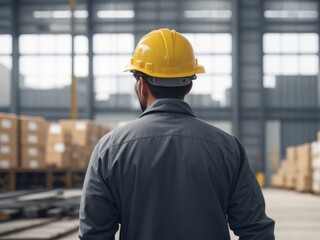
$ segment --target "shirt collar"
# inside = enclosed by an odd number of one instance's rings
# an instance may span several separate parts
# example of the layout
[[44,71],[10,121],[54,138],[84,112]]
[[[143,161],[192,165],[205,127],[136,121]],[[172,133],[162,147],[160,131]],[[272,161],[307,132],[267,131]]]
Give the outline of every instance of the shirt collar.
[[178,113],[188,115],[195,117],[195,115],[192,110],[190,106],[185,102],[183,100],[173,99],[158,99],[147,108],[140,116],[141,117],[146,116],[144,115],[151,114],[157,112],[165,112]]

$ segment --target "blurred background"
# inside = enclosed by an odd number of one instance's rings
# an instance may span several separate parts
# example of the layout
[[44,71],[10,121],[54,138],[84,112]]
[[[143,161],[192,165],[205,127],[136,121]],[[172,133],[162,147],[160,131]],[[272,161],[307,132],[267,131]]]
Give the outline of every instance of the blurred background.
[[97,141],[109,131],[138,117],[142,113],[133,89],[135,81],[131,74],[123,73],[124,66],[129,62],[135,47],[141,37],[152,30],[166,27],[184,34],[192,44],[199,63],[205,66],[207,74],[199,75],[192,92],[186,99],[198,117],[239,138],[245,147],[251,165],[265,194],[268,211],[278,222],[276,231],[277,239],[287,239],[318,238],[320,230],[320,133],[320,85],[319,62],[320,4],[318,0],[135,0],[0,0],[0,192],[0,239],[76,239],[78,207],[83,179],[91,152]]

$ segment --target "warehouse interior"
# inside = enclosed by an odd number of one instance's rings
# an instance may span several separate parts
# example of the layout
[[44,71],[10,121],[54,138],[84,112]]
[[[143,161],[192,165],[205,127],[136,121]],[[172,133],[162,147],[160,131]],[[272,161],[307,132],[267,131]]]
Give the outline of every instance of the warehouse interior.
[[[198,117],[238,138],[244,146],[250,163],[263,189],[266,201],[267,213],[276,220],[276,239],[317,239],[320,233],[320,126],[320,2],[316,0],[145,0],[0,0],[0,225],[0,239],[77,239],[78,222],[77,217],[82,184],[91,152],[98,140],[108,132],[137,118],[141,113],[139,102],[133,89],[135,82],[133,76],[123,71],[141,37],[152,30],[162,28],[174,29],[186,36],[192,45],[199,62],[205,66],[207,72],[194,81],[193,89],[186,99]],[[43,206],[35,211],[31,203]],[[57,158],[47,157],[56,154]]]

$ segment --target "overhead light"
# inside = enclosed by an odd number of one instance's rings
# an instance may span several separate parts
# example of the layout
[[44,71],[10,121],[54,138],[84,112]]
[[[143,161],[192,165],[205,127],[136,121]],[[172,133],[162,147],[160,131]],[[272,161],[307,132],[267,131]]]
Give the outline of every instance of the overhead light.
[[288,10],[268,10],[264,12],[264,16],[267,18],[271,18],[292,19],[317,19],[318,17],[318,12],[316,11],[308,10],[310,11],[302,10],[298,11]]
[[52,11],[33,11],[33,17],[36,18],[52,18]]
[[77,18],[87,18],[88,16],[88,11],[84,10],[76,10],[74,13],[74,17]]
[[184,16],[187,18],[207,18],[224,19],[230,19],[232,16],[232,12],[229,10],[186,10],[188,11],[184,11]]
[[[50,18],[61,19],[66,19],[71,18],[71,11],[34,11],[33,13],[33,17],[36,18],[42,18],[46,19],[47,18],[52,19]],[[88,16],[88,12],[85,10],[78,10],[74,11],[74,17],[77,18],[87,18]]]
[[135,14],[136,13],[132,10],[101,10],[103,11],[98,11],[97,14],[98,18],[134,18]]
[[53,11],[52,14],[53,18],[71,18],[71,11]]

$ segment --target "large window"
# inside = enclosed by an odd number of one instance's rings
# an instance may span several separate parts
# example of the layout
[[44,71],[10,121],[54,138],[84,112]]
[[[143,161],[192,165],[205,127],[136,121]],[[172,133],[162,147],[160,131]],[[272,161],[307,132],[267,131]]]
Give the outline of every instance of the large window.
[[319,50],[319,36],[315,33],[268,33],[264,35],[264,87],[266,87],[267,105],[268,107],[285,108],[293,108],[300,107],[307,108],[320,106],[318,98],[319,94],[318,86],[319,60],[318,54]]
[[12,36],[8,34],[2,34],[4,35],[0,35],[0,64],[4,67],[9,70],[11,70],[12,66],[12,60],[11,56],[12,52]]
[[[96,101],[105,101],[114,102],[115,107],[119,102],[118,100],[133,95],[133,87],[135,82],[130,74],[123,72],[125,65],[129,63],[131,57],[134,50],[134,36],[131,34],[97,34],[93,36],[94,66],[95,88],[95,97]],[[130,104],[127,101],[126,104]]]
[[275,88],[277,76],[314,76],[318,74],[319,70],[318,56],[319,46],[318,34],[314,33],[269,33],[264,35],[264,86],[270,88]]
[[[34,35],[36,34],[30,35],[25,34],[20,37],[20,72],[23,76],[24,82],[20,84],[24,87],[31,88],[46,89],[63,87],[71,84],[71,36],[63,34],[57,35],[52,34]],[[87,38],[83,36],[75,36],[75,73],[76,77],[87,77],[88,73]]]
[[0,107],[8,107],[10,104],[10,94],[11,80],[12,58],[12,39],[11,35],[5,34],[7,35],[0,35],[0,88]]
[[[231,38],[231,34],[186,34],[194,49],[195,54],[198,59],[199,64],[204,65],[206,71],[205,75],[199,74],[198,79],[194,82],[193,89],[190,94],[196,95],[200,98],[202,98],[200,105],[214,106],[212,105],[223,107],[227,105],[228,100],[227,98],[228,94],[226,94],[230,89],[232,85],[232,80],[231,76],[232,72],[232,60],[231,55],[232,49]],[[204,98],[205,95],[209,98]]]

